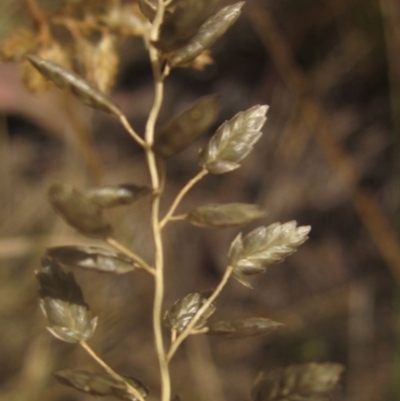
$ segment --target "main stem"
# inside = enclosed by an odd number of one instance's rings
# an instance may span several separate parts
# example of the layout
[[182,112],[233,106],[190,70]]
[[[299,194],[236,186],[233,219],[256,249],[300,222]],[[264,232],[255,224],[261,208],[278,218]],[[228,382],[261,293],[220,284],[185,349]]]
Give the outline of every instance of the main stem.
[[158,359],[161,379],[161,401],[170,401],[171,397],[171,388],[169,368],[168,362],[166,356],[162,332],[162,309],[164,294],[164,265],[163,246],[159,221],[159,216],[161,189],[155,154],[153,150],[155,126],[162,103],[164,86],[159,57],[157,49],[152,45],[158,39],[159,31],[164,15],[164,9],[165,5],[163,0],[158,0],[158,5],[157,12],[152,25],[149,37],[149,53],[155,85],[155,92],[153,106],[150,112],[146,126],[145,139],[147,147],[146,152],[147,163],[149,168],[154,196],[152,204],[151,217],[151,222],[153,234],[155,255],[155,284],[153,314],[153,326],[155,342],[155,346]]

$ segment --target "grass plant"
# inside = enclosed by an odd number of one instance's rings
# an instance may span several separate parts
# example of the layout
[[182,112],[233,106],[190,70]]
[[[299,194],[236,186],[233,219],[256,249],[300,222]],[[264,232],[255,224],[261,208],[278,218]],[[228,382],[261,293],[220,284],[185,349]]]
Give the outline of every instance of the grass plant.
[[[265,317],[212,321],[216,299],[232,278],[250,289],[252,277],[263,273],[295,252],[298,247],[307,240],[310,226],[297,226],[295,221],[261,226],[245,234],[238,234],[227,251],[226,268],[219,282],[211,293],[192,292],[177,300],[170,309],[164,310],[165,283],[168,270],[164,258],[164,228],[182,220],[193,225],[218,229],[246,224],[265,216],[265,211],[255,205],[241,203],[209,204],[178,214],[188,192],[210,174],[226,174],[238,169],[261,137],[268,106],[256,105],[237,114],[221,125],[199,153],[199,171],[178,193],[165,214],[161,215],[164,188],[168,183],[165,166],[169,158],[182,151],[216,122],[220,105],[217,96],[206,96],[161,127],[157,123],[164,96],[164,83],[173,68],[204,68],[211,60],[209,48],[239,18],[244,2],[239,2],[219,9],[219,0],[140,0],[136,2],[121,2],[117,0],[66,0],[54,14],[46,15],[34,0],[26,0],[33,24],[32,29],[20,28],[15,30],[3,45],[1,52],[3,59],[20,62],[24,82],[30,91],[39,91],[55,85],[92,108],[101,110],[117,118],[126,131],[144,152],[149,175],[149,184],[145,186],[129,183],[89,188],[76,188],[67,183],[54,184],[49,188],[48,199],[54,209],[68,224],[87,237],[99,239],[108,247],[72,245],[49,248],[43,256],[41,269],[37,273],[41,306],[47,319],[49,332],[61,341],[77,344],[103,368],[104,374],[75,368],[56,372],[55,376],[61,383],[95,396],[114,396],[120,399],[144,401],[150,390],[138,379],[121,375],[109,366],[105,360],[92,349],[88,342],[95,332],[98,318],[93,316],[72,271],[78,268],[109,274],[134,274],[138,269],[146,272],[155,283],[152,315],[154,347],[158,362],[161,393],[157,399],[168,401],[177,396],[172,388],[170,370],[173,357],[184,341],[191,335],[212,335],[230,338],[266,335],[281,325]],[[119,107],[109,95],[117,73],[119,61],[116,43],[130,36],[141,36],[148,52],[154,80],[154,99],[143,134],[137,132]],[[261,373],[254,383],[252,397],[254,401],[287,400],[326,400],[344,368],[336,363],[310,363]],[[149,220],[152,234],[154,254],[152,260],[147,260],[138,252],[127,248],[115,237],[113,227],[106,214],[107,209],[132,204],[144,196],[151,205]],[[69,33],[68,41],[62,40],[54,34],[54,28],[61,26]]]

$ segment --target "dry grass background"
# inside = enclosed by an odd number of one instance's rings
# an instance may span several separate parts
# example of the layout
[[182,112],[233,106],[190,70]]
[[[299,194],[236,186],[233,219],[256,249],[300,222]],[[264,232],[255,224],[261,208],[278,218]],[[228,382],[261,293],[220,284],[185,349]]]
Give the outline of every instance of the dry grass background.
[[[391,401],[400,398],[399,312],[400,250],[398,239],[400,164],[400,7],[396,0],[248,0],[242,18],[213,48],[215,64],[200,72],[179,69],[173,72],[166,86],[166,99],[161,117],[164,121],[203,94],[219,93],[223,103],[220,122],[256,103],[271,105],[263,138],[240,170],[224,176],[209,177],[191,192],[181,210],[207,202],[246,201],[265,207],[269,213],[264,223],[292,220],[312,225],[311,239],[283,264],[274,267],[254,283],[253,292],[231,282],[217,304],[218,317],[265,316],[285,323],[285,327],[273,336],[247,340],[224,340],[199,337],[190,339],[173,363],[174,388],[184,401],[237,401],[249,398],[249,388],[257,371],[305,361],[336,361],[346,365],[346,372],[334,400],[363,401]],[[44,331],[45,322],[39,311],[34,274],[44,249],[50,245],[89,243],[59,220],[46,201],[44,192],[51,183],[61,181],[83,186],[129,182],[146,183],[148,178],[140,151],[114,119],[68,102],[57,91],[38,97],[26,94],[19,82],[15,66],[2,64],[0,68],[0,325],[0,399],[16,401],[82,401],[90,398],[56,384],[50,373],[57,369],[94,366],[79,348],[54,340]],[[93,312],[99,316],[101,322],[91,344],[115,370],[141,378],[150,388],[157,389],[157,365],[151,342],[152,281],[141,272],[118,278],[79,272],[77,276]],[[237,230],[217,231],[190,227],[178,222],[166,230],[167,258],[167,306],[191,290],[206,290],[215,286],[224,266],[226,251]],[[152,99],[152,81],[147,57],[139,40],[132,40],[121,46],[122,67],[113,96],[139,131],[143,127]],[[145,198],[133,207],[112,212],[119,240],[151,258],[151,247]],[[165,196],[166,205],[197,169],[197,150],[206,141],[205,137],[168,163],[169,182]],[[2,0],[4,32],[24,17],[23,6]],[[81,136],[88,130],[93,147],[85,146]]]

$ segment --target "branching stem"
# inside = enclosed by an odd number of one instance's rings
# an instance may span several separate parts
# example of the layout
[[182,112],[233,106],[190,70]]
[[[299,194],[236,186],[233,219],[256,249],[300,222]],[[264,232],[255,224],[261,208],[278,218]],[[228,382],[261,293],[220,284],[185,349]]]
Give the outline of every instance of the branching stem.
[[126,130],[133,138],[136,142],[144,148],[146,149],[147,147],[146,143],[134,130],[127,119],[125,115],[121,115],[120,118],[119,117],[121,123]]
[[185,220],[188,215],[189,214],[182,214],[180,215],[175,215],[170,217],[169,220],[170,221],[180,221]]
[[85,341],[81,341],[79,344],[108,374],[116,380],[125,383],[126,389],[130,394],[140,401],[145,401],[143,397],[138,390],[131,385],[125,379],[125,378],[117,373],[101,359],[89,345]]
[[165,216],[162,220],[160,224],[161,229],[171,220],[173,220],[172,216],[182,200],[192,187],[208,174],[208,172],[206,169],[202,169],[199,173],[186,184],[179,193]]
[[49,24],[46,17],[36,0],[24,0],[28,11],[33,22],[37,28],[39,32],[41,38],[46,44],[50,39],[50,33]]
[[[193,329],[199,319],[203,314],[210,306],[219,295],[226,284],[231,275],[233,271],[233,266],[228,266],[220,282],[217,287],[212,294],[197,312],[183,331],[179,335],[173,343],[172,343],[167,355],[167,360],[170,361],[181,344],[193,331]],[[195,330],[194,334],[198,332]]]

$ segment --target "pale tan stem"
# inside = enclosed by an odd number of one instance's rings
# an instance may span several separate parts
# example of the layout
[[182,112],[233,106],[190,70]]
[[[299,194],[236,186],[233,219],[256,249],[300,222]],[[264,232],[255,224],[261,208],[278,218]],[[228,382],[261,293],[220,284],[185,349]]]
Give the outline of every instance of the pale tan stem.
[[219,295],[226,284],[231,275],[233,271],[233,266],[228,266],[220,282],[217,287],[211,295],[197,312],[183,331],[179,335],[173,343],[172,343],[167,355],[167,360],[170,361],[181,344],[188,336],[196,333],[196,331],[193,333],[193,329],[199,319],[203,314],[210,306]]
[[47,45],[51,40],[51,34],[48,21],[46,16],[36,0],[25,0],[25,3],[33,23],[34,23],[39,31],[39,38]]
[[108,237],[106,240],[107,243],[114,248],[127,256],[137,263],[139,267],[145,270],[154,276],[155,274],[155,269],[152,267],[139,256],[127,248],[116,240],[114,238]]
[[177,332],[176,329],[172,329],[171,332],[171,344],[175,341],[177,336]]
[[139,401],[145,401],[144,398],[136,388],[135,388],[126,381],[125,378],[117,373],[100,358],[95,352],[85,341],[81,341],[79,344],[108,374],[116,380],[120,382],[122,381],[125,385],[128,392]]
[[186,184],[179,193],[165,216],[160,223],[160,228],[162,229],[169,221],[173,219],[172,217],[175,211],[184,197],[195,184],[199,182],[202,178],[208,174],[208,172],[206,169],[202,169],[199,173]]
[[123,126],[126,130],[133,138],[136,142],[144,148],[146,149],[147,146],[145,141],[136,133],[130,124],[125,115],[121,115],[119,118],[120,121]]
[[170,217],[169,220],[170,221],[181,221],[186,219],[188,215],[187,212],[186,214],[176,215]]
[[207,333],[209,331],[209,327],[203,327],[205,328],[197,329],[198,330],[194,329],[190,332],[190,335],[194,335],[203,334]]
[[153,311],[153,325],[155,346],[159,365],[161,380],[161,401],[170,401],[171,397],[171,385],[168,361],[167,361],[163,337],[162,324],[162,310],[164,295],[164,264],[163,245],[159,223],[160,198],[162,190],[161,182],[157,167],[156,156],[153,150],[155,127],[158,116],[162,105],[164,86],[158,50],[154,47],[153,43],[157,41],[161,24],[163,20],[165,8],[165,4],[162,0],[158,0],[158,5],[157,10],[149,35],[148,44],[148,48],[152,69],[155,87],[155,91],[153,105],[148,118],[145,131],[146,153],[146,157],[151,179],[154,195],[152,203],[151,218],[151,222],[153,234],[155,255],[155,285]]

